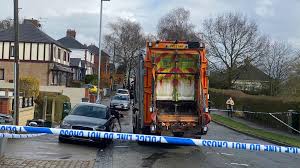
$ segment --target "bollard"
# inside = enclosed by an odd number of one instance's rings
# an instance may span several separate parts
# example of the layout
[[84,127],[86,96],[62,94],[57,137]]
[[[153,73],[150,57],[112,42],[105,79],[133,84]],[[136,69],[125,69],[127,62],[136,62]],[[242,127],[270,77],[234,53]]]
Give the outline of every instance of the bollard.
[[7,138],[0,138],[0,159],[3,155],[4,157],[5,148],[7,144]]

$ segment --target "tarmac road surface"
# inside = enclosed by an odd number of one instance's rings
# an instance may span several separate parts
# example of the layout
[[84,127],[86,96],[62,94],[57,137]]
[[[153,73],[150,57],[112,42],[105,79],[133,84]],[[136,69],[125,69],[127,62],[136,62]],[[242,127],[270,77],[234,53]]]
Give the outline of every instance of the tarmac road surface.
[[[29,139],[21,139],[9,140],[6,152],[6,156],[0,160],[0,167],[77,167],[114,168],[137,168],[141,167],[162,168],[177,168],[186,167],[206,168],[210,167],[221,168],[226,167],[230,168],[234,167],[238,168],[249,167],[266,168],[281,167],[298,168],[300,164],[300,155],[260,152],[241,151],[228,149],[168,145],[139,145],[135,142],[115,141],[110,145],[103,149],[99,149],[98,147],[84,144],[64,144],[58,143],[58,136],[48,135]],[[205,139],[226,140],[231,141],[266,144],[270,144],[269,143],[234,131],[214,123],[210,123],[208,134],[201,138]],[[131,111],[124,112],[124,117],[121,121],[122,125],[122,132],[132,132],[131,117]],[[108,99],[105,103],[108,104]]]

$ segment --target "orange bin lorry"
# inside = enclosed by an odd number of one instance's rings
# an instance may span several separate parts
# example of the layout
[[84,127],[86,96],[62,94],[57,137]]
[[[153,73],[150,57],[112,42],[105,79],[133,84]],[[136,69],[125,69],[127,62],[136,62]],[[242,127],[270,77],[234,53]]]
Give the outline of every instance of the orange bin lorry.
[[203,135],[207,133],[207,124],[210,122],[211,118],[208,112],[208,69],[208,62],[206,58],[206,52],[204,44],[199,42],[175,41],[157,41],[153,42],[147,42],[146,47],[146,51],[139,56],[136,73],[134,94],[133,113],[133,129],[134,133],[161,135],[169,135],[199,138]]

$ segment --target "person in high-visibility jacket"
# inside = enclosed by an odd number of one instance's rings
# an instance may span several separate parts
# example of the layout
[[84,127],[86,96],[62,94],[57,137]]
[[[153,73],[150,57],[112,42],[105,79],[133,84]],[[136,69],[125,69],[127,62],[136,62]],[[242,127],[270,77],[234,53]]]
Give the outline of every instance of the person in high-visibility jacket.
[[233,113],[233,109],[234,105],[235,105],[233,100],[231,96],[226,102],[227,109],[228,113],[228,116],[232,117]]

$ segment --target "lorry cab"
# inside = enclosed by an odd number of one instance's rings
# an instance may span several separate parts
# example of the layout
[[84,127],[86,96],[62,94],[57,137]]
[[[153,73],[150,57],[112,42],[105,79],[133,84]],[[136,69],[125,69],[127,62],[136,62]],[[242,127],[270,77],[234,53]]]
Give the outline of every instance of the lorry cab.
[[208,62],[205,56],[206,52],[203,43],[196,42],[174,41],[157,41],[155,42],[147,42],[146,49],[146,54],[141,54],[138,63],[138,67],[135,85],[135,99],[133,115],[133,126],[134,132],[150,134],[169,135],[191,137],[199,137],[207,132],[207,125],[210,121],[210,117],[208,113],[208,85],[207,66]]

